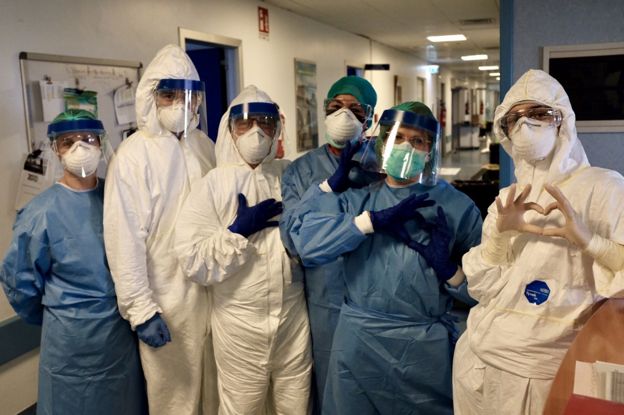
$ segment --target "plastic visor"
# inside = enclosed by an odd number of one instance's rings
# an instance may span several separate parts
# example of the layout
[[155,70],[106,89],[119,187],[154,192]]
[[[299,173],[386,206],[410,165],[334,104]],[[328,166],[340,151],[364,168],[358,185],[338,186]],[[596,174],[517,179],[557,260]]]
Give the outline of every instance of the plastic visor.
[[204,83],[196,80],[180,79],[161,79],[154,91],[154,99],[159,112],[159,120],[164,130],[170,131],[177,135],[186,137],[188,133],[197,127],[207,132],[207,125],[206,110],[204,88]]
[[279,112],[279,108],[275,103],[259,102],[251,102],[235,105],[230,109],[229,120],[229,126],[231,134],[237,137],[248,131],[256,125],[260,128],[269,136],[275,139],[281,134],[281,121]]
[[[376,128],[376,137],[374,149],[376,158],[380,172],[388,174],[392,171],[392,176],[399,179],[410,179],[414,177],[413,173],[418,164],[419,159],[424,161],[419,180],[420,184],[435,185],[437,181],[440,155],[439,124],[434,118],[405,111],[395,110],[385,110]],[[396,145],[400,150],[393,153]],[[427,153],[426,157],[422,158],[422,152]],[[409,146],[404,144],[409,142]]]
[[[52,152],[57,155],[55,158],[61,172],[63,168],[60,161],[61,155],[67,153],[78,141],[100,149],[100,157],[96,167],[96,172],[99,177],[104,177],[107,169],[108,164],[111,160],[114,154],[113,149],[105,134],[97,135],[93,132],[89,131],[78,131],[59,135],[51,144]],[[85,158],[80,170],[83,171],[83,177],[86,177],[84,172],[90,170],[90,160]],[[76,162],[74,158],[74,167]]]

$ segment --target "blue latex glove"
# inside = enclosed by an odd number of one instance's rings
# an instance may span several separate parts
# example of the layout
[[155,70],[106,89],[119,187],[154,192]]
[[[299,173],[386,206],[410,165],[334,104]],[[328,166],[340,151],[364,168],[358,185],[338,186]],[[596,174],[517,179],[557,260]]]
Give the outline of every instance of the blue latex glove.
[[340,157],[338,166],[332,176],[327,181],[333,192],[339,193],[343,192],[352,186],[351,180],[349,178],[350,171],[356,162],[352,160],[353,156],[355,155],[362,145],[362,142],[358,141],[354,144],[348,141],[342,151]]
[[228,227],[231,232],[240,234],[246,238],[255,233],[265,228],[278,226],[278,221],[268,221],[273,217],[282,213],[283,207],[281,202],[278,202],[273,198],[265,200],[251,207],[248,206],[246,197],[242,193],[238,193],[238,200],[237,216],[233,224]]
[[413,194],[406,198],[396,205],[392,207],[377,211],[370,211],[370,217],[374,231],[380,233],[385,233],[407,244],[411,239],[404,226],[405,222],[422,216],[417,211],[417,209],[434,205],[436,201],[428,200],[428,193],[418,195]]
[[430,241],[428,245],[425,245],[410,239],[407,243],[409,247],[419,253],[436,273],[438,280],[443,283],[452,277],[457,271],[458,265],[452,261],[450,257],[449,244],[452,238],[451,232],[446,219],[446,216],[441,206],[438,206],[437,212],[437,216],[434,223],[428,223],[420,214],[415,218],[419,224],[419,226],[430,233]]
[[162,346],[171,341],[171,336],[165,321],[161,318],[159,313],[156,313],[155,315],[145,322],[137,326],[136,329],[137,334],[140,340],[152,347],[157,348]]

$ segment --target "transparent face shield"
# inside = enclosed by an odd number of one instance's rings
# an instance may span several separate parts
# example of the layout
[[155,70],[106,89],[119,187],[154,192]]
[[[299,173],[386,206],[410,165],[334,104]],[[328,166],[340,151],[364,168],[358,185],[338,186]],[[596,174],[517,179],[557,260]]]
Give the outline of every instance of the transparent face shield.
[[51,140],[51,147],[60,159],[64,169],[79,177],[85,178],[95,173],[101,165],[104,169],[114,153],[104,131],[102,123],[98,120],[74,120],[72,121],[64,121],[52,124],[48,128],[48,136]]
[[553,108],[541,105],[537,105],[529,108],[524,108],[516,110],[511,110],[499,120],[500,127],[507,137],[514,128],[518,120],[523,117],[551,125],[557,127],[561,126],[562,119],[562,115],[561,111]]
[[439,123],[432,117],[417,114],[410,112],[391,109],[384,111],[376,129],[376,138],[374,148],[379,170],[399,181],[417,179],[422,184],[430,186],[436,185],[439,168],[440,151],[439,132]]
[[163,130],[171,132],[179,138],[185,137],[199,126],[202,120],[202,126],[206,125],[204,86],[203,82],[199,81],[182,79],[161,79],[154,92],[154,97],[159,121]]
[[265,135],[273,141],[277,139],[281,132],[281,120],[279,112],[279,108],[275,103],[257,102],[252,102],[235,105],[230,109],[229,120],[229,126],[231,134],[235,138],[242,136],[252,129],[256,127]]

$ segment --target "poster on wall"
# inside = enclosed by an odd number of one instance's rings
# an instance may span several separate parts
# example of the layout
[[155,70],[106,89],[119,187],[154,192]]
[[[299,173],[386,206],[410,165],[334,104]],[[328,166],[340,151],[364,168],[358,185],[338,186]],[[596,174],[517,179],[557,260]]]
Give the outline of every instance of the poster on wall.
[[316,64],[311,62],[295,59],[295,75],[296,109],[297,141],[297,151],[300,152],[316,148],[318,145],[317,102],[316,97]]

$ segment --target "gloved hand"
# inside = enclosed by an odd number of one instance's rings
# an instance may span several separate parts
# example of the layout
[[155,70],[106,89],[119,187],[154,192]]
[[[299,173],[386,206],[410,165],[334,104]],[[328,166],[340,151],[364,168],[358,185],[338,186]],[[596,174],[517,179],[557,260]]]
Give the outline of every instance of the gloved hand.
[[545,228],[541,231],[543,235],[563,237],[581,249],[585,249],[589,243],[593,235],[592,233],[574,210],[570,203],[560,190],[553,185],[547,184],[544,187],[547,192],[552,195],[556,202],[551,203],[545,210],[545,214],[549,214],[552,210],[557,209],[561,211],[564,217],[566,222],[564,226],[560,228]]
[[377,211],[370,211],[370,217],[374,232],[385,233],[407,244],[411,240],[404,226],[405,222],[409,220],[414,219],[419,216],[422,217],[416,210],[417,209],[434,205],[436,201],[430,200],[425,200],[429,197],[428,193],[417,195],[413,194],[406,198],[396,205],[392,207]]
[[504,207],[499,197],[496,198],[496,203],[498,214],[496,222],[497,230],[501,233],[508,231],[529,232],[529,233],[542,234],[542,228],[536,225],[526,223],[523,217],[524,213],[530,210],[534,210],[544,215],[544,210],[539,204],[532,202],[526,203],[524,202],[528,196],[531,190],[531,184],[527,185],[521,194],[515,199],[516,189],[516,183],[510,187],[507,197],[506,204]]
[[136,329],[137,334],[140,340],[154,348],[160,347],[171,341],[170,333],[165,322],[161,317],[159,313],[156,313],[155,315],[145,322],[137,326]]
[[283,204],[272,198],[263,201],[254,206],[249,207],[245,196],[239,192],[237,214],[233,224],[228,227],[231,232],[240,234],[246,238],[255,233],[265,228],[278,226],[278,221],[268,221],[273,217],[281,213],[283,209]]
[[428,223],[419,213],[416,219],[420,227],[430,233],[430,241],[427,246],[416,241],[410,240],[407,244],[409,247],[417,252],[426,260],[430,267],[434,270],[439,281],[443,283],[455,275],[458,269],[458,265],[452,261],[450,257],[449,246],[452,236],[445,214],[441,206],[438,206],[437,212],[437,216],[434,223]]
[[348,140],[341,153],[338,166],[332,176],[327,181],[333,192],[341,193],[350,188],[352,184],[349,178],[349,173],[351,169],[355,164],[355,163],[352,159],[363,144],[359,141],[353,144]]

